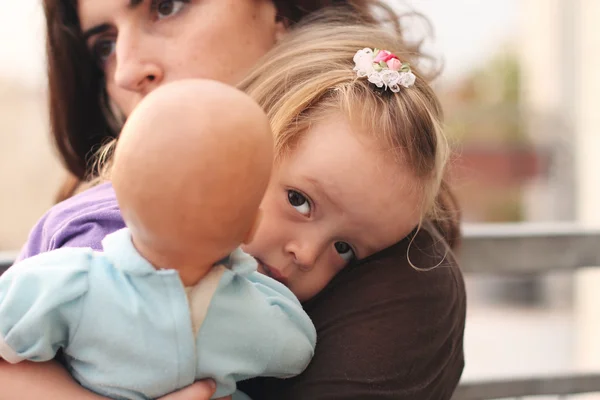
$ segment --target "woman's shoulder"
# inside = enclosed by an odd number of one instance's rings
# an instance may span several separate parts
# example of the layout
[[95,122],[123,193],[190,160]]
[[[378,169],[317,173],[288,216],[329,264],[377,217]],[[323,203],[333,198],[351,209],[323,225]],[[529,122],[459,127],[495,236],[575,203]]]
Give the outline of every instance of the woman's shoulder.
[[44,252],[64,247],[89,247],[95,250],[102,250],[101,241],[106,235],[125,227],[122,219],[113,188],[110,183],[104,183],[89,189],[53,206],[37,223],[31,231],[29,237],[20,254],[19,260]]

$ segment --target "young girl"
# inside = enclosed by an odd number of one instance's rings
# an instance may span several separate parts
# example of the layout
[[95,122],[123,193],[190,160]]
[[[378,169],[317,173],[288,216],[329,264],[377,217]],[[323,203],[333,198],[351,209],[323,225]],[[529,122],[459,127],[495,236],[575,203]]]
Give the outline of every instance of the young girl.
[[[262,262],[264,272],[286,283],[301,300],[308,300],[323,289],[326,283],[343,267],[397,242],[428,220],[442,222],[454,216],[446,214],[441,200],[447,187],[443,184],[449,150],[441,125],[441,109],[436,96],[427,83],[410,64],[411,57],[400,43],[380,29],[362,25],[351,25],[326,17],[306,29],[299,29],[265,58],[263,63],[240,85],[267,110],[275,135],[276,156],[275,171],[262,205],[266,212],[256,241],[246,247],[246,251]],[[417,269],[430,269],[444,261],[440,258],[437,263],[412,266]],[[329,278],[314,282],[312,275]],[[304,242],[303,237],[311,237],[310,242]]]
[[[452,198],[445,176],[449,147],[441,125],[442,112],[437,97],[413,63],[413,57],[398,37],[370,25],[350,24],[332,14],[325,14],[293,32],[269,54],[241,85],[267,111],[275,137],[276,157],[271,181],[261,205],[264,215],[253,242],[243,249],[259,260],[263,272],[285,283],[301,300],[316,326],[319,345],[312,363],[304,373],[288,382],[273,379],[259,380],[242,387],[252,398],[387,399],[450,400],[454,389],[431,383],[459,379],[462,369],[462,336],[464,328],[465,306],[463,279],[451,253],[438,231],[449,240],[456,235],[457,212],[447,200]],[[318,366],[321,348],[330,360]],[[432,358],[433,348],[444,349]],[[405,385],[402,380],[423,383]],[[326,310],[321,307],[324,303],[333,304]],[[303,388],[303,396],[298,395],[297,388]],[[409,265],[400,264],[406,258]]]
[[[462,337],[464,326],[464,288],[461,275],[445,243],[434,226],[453,226],[456,215],[447,213],[448,188],[443,181],[448,148],[440,126],[441,111],[434,93],[410,62],[412,58],[396,38],[373,26],[352,24],[324,18],[294,32],[265,57],[264,61],[241,86],[265,108],[274,129],[277,155],[272,178],[261,206],[264,215],[253,242],[244,249],[259,260],[260,270],[285,284],[300,298],[316,326],[319,341],[313,362],[303,374],[286,381],[256,380],[241,387],[254,398],[409,399],[449,399],[462,371]],[[42,240],[40,248],[67,245],[91,215],[120,212],[113,206],[110,184],[103,184],[61,205],[35,231],[50,233],[52,241]],[[74,208],[78,210],[61,232],[45,228],[53,218],[69,212],[72,217]],[[414,268],[397,264],[407,257]],[[105,234],[106,228],[91,223],[91,227]],[[100,197],[102,205],[100,212],[95,208]],[[418,271],[440,266],[427,273]]]

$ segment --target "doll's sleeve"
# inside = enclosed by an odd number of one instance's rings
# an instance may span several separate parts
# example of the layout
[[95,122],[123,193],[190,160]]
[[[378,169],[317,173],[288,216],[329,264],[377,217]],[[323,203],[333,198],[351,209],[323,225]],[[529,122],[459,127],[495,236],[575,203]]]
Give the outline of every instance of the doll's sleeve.
[[88,288],[88,271],[92,252],[86,249],[62,249],[35,256],[15,265],[0,277],[0,358],[12,363],[17,363],[24,360],[37,361],[45,361],[53,359],[58,349],[66,346],[76,333],[82,312],[82,303]]
[[316,332],[312,322],[293,293],[279,282],[255,272],[243,276],[226,270],[220,279],[218,288],[210,300],[210,306],[200,327],[197,338],[197,354],[199,361],[199,377],[214,379],[217,383],[216,398],[227,396],[235,391],[237,382],[258,376],[286,378],[299,374],[306,368],[313,356],[316,342]]
[[288,288],[274,280],[256,272],[249,278],[257,291],[261,292],[264,297],[264,302],[257,307],[264,307],[264,318],[255,322],[262,325],[265,330],[271,332],[273,354],[262,375],[267,376],[285,378],[300,374],[308,365],[314,354],[316,343],[316,331],[314,325],[298,300]]

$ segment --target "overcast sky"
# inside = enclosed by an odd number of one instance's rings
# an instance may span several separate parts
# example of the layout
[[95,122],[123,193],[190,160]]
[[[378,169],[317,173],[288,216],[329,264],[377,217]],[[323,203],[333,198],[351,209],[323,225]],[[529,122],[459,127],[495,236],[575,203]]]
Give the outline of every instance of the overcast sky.
[[[408,0],[409,4],[415,9],[424,13],[432,21],[435,31],[435,40],[433,44],[436,54],[444,56],[445,61],[444,78],[454,79],[472,67],[480,65],[502,45],[511,40],[518,28],[518,0]],[[44,30],[41,0],[0,0],[0,49],[0,74],[7,75],[12,79],[17,79],[28,85],[42,85],[44,81]],[[398,0],[389,0],[390,5]]]

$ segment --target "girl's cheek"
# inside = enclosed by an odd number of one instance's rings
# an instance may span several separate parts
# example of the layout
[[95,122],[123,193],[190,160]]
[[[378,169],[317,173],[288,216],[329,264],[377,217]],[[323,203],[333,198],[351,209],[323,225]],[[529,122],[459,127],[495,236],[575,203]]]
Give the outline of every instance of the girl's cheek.
[[332,246],[332,249],[328,251],[328,255],[327,259],[328,261],[327,266],[330,270],[329,272],[332,274],[336,274],[340,271],[345,268],[348,263],[342,259]]

